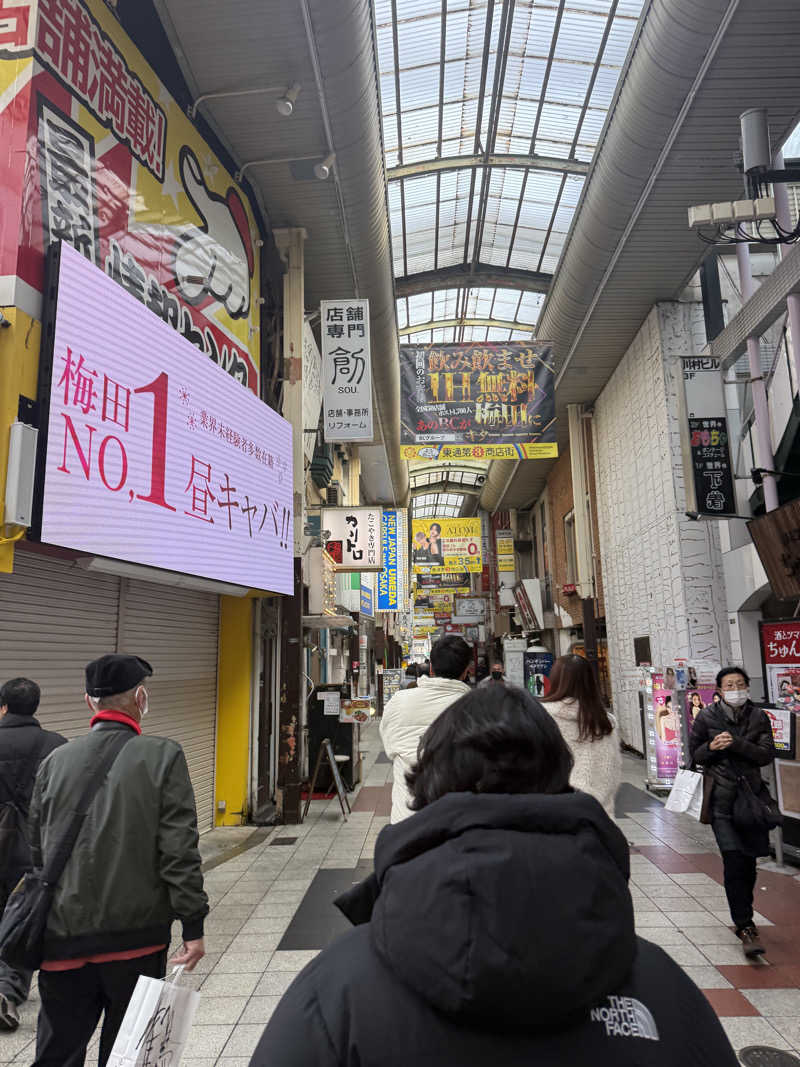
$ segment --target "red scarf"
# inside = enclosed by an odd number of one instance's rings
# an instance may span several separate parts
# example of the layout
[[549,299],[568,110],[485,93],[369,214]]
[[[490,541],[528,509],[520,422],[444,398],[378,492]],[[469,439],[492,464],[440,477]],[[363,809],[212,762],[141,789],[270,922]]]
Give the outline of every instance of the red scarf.
[[127,714],[123,712],[109,709],[97,712],[91,720],[90,724],[92,727],[99,722],[114,722],[121,723],[132,728],[139,736],[142,733],[140,725]]

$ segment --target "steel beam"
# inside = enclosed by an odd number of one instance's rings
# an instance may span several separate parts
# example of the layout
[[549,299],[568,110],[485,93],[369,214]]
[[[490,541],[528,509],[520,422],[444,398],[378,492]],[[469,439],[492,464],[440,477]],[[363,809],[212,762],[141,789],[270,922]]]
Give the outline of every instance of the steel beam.
[[398,331],[401,337],[420,332],[463,325],[469,327],[483,327],[534,332],[535,324],[491,318],[460,318],[434,320],[410,325]]
[[462,288],[502,288],[547,293],[552,282],[552,275],[548,273],[507,268],[479,262],[472,271],[469,264],[460,264],[448,267],[406,275],[395,279],[396,294],[398,298],[439,290]]
[[468,155],[435,159],[396,166],[387,169],[387,177],[389,181],[415,177],[426,174],[482,167],[528,169],[579,175],[587,175],[590,163],[574,159],[518,154],[491,154],[487,157],[481,153]]

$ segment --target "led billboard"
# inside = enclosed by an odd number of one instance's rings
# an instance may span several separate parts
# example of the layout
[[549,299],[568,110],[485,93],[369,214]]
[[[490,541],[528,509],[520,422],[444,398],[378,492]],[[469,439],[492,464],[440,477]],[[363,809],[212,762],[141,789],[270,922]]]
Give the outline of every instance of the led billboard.
[[40,374],[40,398],[47,431],[38,489],[42,541],[84,552],[290,595],[293,589],[292,426],[214,363],[199,356],[194,346],[68,244],[63,244],[57,257],[52,351],[43,352]]

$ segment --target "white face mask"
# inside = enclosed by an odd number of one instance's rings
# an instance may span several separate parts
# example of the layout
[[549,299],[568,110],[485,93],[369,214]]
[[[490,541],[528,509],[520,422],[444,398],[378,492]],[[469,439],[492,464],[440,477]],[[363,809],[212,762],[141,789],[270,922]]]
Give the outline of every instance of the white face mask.
[[723,698],[731,707],[741,707],[749,698],[749,689],[742,690],[731,690],[723,692]]

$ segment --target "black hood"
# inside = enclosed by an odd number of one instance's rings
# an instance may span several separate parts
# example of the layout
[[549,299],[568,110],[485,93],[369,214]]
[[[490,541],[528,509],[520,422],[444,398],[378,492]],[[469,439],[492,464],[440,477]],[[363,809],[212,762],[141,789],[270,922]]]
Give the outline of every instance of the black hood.
[[477,1025],[523,1028],[561,1025],[619,987],[629,973],[636,952],[632,901],[628,890],[629,854],[626,840],[596,801],[585,793],[574,792],[558,795],[495,795],[451,794],[380,834],[376,847],[375,876],[340,900],[341,910],[357,923],[370,917],[373,948],[400,980],[438,1010]]

